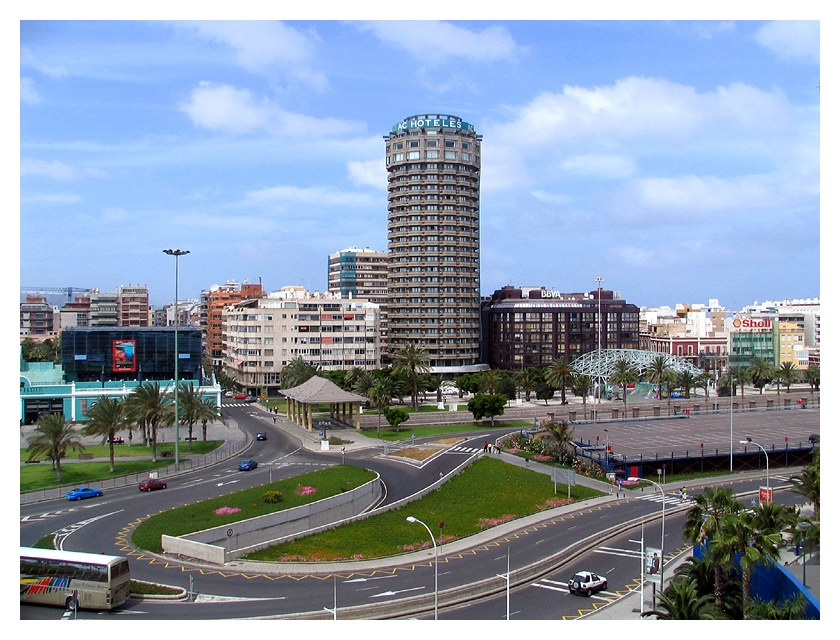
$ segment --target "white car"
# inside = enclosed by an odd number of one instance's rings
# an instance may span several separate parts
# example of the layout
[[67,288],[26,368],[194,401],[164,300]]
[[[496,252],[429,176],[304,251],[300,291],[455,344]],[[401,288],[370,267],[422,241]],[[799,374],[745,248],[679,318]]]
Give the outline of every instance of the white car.
[[233,397],[233,395],[234,395],[232,391],[226,391],[224,395],[229,398]]
[[583,594],[588,597],[594,592],[607,589],[607,579],[604,577],[589,571],[579,571],[568,582],[568,586],[570,594]]

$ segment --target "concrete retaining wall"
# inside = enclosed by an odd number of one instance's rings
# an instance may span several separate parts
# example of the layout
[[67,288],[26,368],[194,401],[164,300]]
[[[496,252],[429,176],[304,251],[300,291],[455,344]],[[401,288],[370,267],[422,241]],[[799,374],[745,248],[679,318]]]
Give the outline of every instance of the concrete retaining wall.
[[381,496],[380,479],[378,475],[375,479],[355,489],[305,505],[177,537],[162,535],[161,542],[164,552],[186,556],[217,564],[222,564],[275,541],[361,514]]

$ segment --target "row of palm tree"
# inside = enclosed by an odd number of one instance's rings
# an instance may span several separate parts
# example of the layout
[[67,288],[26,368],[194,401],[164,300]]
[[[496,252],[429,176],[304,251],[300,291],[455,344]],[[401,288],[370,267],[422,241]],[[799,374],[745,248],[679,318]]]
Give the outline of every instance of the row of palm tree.
[[658,608],[645,614],[662,619],[729,619],[763,617],[801,617],[804,613],[804,602],[771,606],[753,601],[751,597],[751,576],[759,565],[769,565],[778,559],[783,533],[796,545],[807,545],[812,549],[819,548],[819,447],[816,447],[812,460],[801,473],[791,478],[793,490],[802,495],[813,505],[813,517],[803,515],[801,511],[778,503],[763,502],[749,509],[737,501],[731,491],[725,488],[708,488],[692,498],[693,503],[686,515],[683,532],[686,541],[704,546],[705,554],[702,558],[692,557],[677,569],[669,587],[658,596]]
[[[85,449],[81,441],[82,436],[101,437],[101,444],[109,443],[109,472],[115,473],[114,441],[120,432],[128,431],[130,446],[135,428],[139,431],[145,446],[151,446],[153,461],[157,461],[158,429],[162,426],[172,426],[175,422],[174,392],[162,388],[158,381],[147,381],[137,387],[124,399],[101,396],[86,411],[87,420],[80,428],[76,423],[66,421],[62,413],[45,414],[40,417],[32,435],[28,438],[29,460],[43,457],[51,460],[60,483],[61,477],[61,460],[71,452],[81,452]],[[194,425],[201,423],[203,432],[203,441],[207,438],[207,424],[216,421],[224,422],[221,412],[212,399],[202,397],[198,389],[191,383],[181,382],[178,388],[178,404],[179,424],[185,424],[188,429],[188,443],[192,449]]]

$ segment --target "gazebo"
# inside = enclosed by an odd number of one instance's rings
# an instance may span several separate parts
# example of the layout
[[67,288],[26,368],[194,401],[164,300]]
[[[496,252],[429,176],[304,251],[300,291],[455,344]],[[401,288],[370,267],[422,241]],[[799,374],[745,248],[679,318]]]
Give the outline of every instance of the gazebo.
[[319,404],[328,403],[330,408],[330,417],[349,425],[352,415],[353,425],[357,431],[361,429],[360,411],[361,405],[367,401],[366,397],[345,391],[329,380],[314,376],[302,384],[292,388],[278,391],[286,398],[286,411],[288,419],[310,431],[313,426],[313,407]]

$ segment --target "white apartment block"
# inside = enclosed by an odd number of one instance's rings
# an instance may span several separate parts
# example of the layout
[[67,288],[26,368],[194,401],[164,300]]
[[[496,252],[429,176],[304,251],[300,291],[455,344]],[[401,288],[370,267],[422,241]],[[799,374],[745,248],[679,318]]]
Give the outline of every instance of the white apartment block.
[[224,371],[242,387],[253,391],[279,389],[279,375],[282,368],[298,357],[324,371],[358,368],[370,371],[381,368],[380,308],[377,304],[365,300],[343,299],[339,295],[317,292],[311,293],[299,286],[289,286],[270,293],[264,298],[247,300],[228,306],[223,314]]

